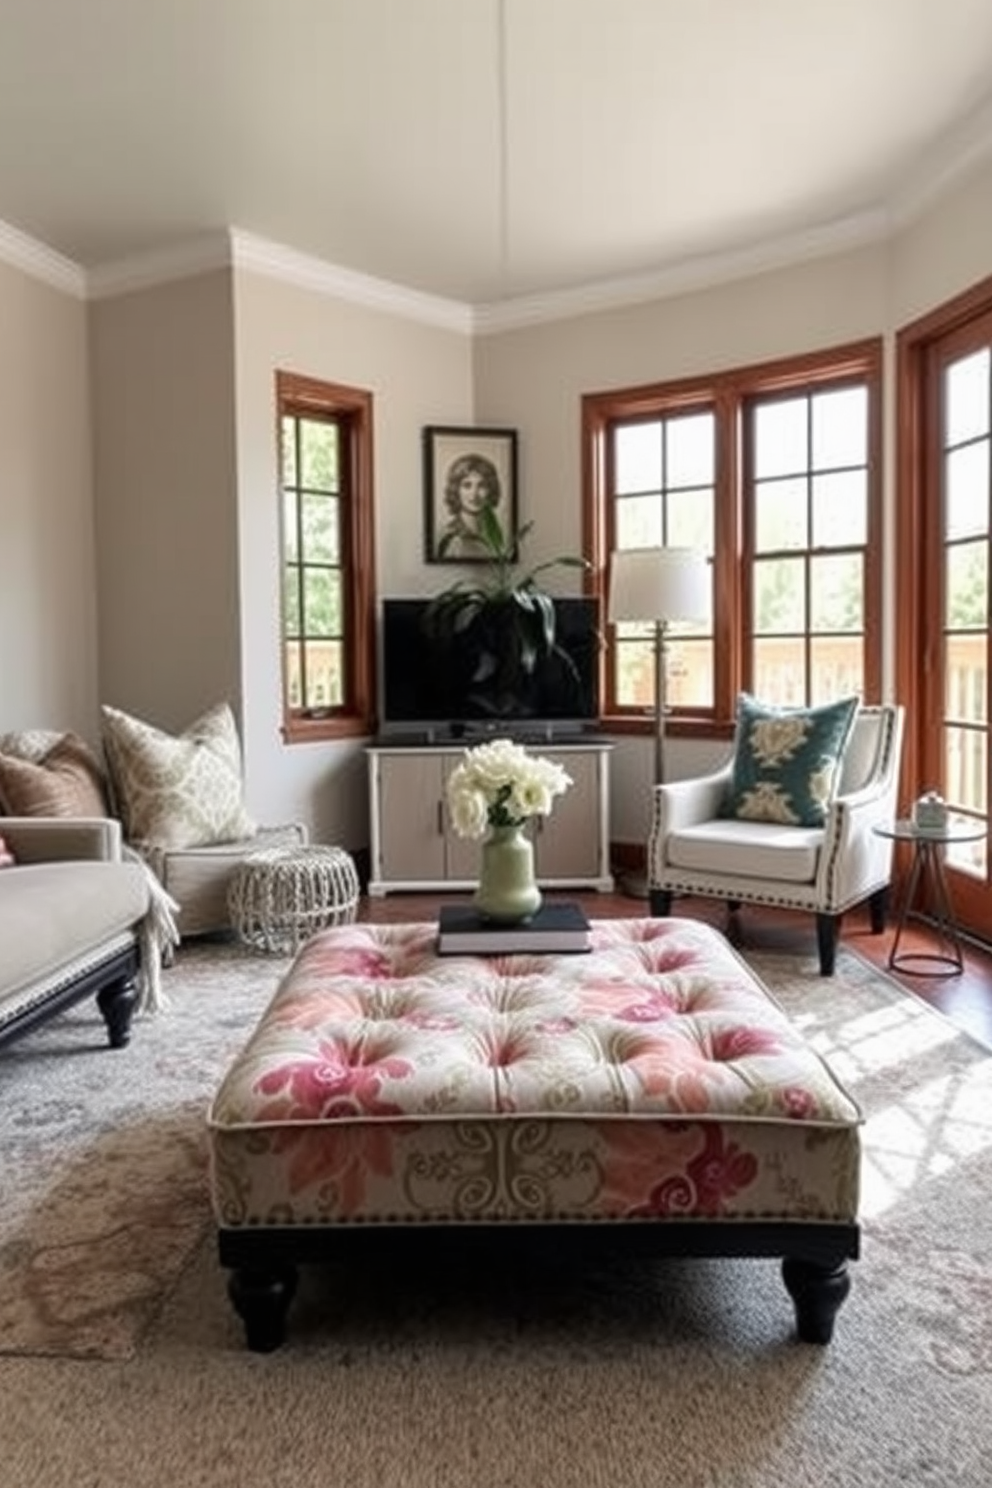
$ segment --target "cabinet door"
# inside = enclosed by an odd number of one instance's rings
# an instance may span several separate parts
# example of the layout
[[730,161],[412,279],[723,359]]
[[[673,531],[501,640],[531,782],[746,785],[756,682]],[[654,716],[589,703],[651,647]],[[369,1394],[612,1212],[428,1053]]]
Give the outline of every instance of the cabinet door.
[[573,783],[564,795],[557,798],[550,817],[536,819],[534,825],[535,867],[538,880],[596,878],[599,873],[600,801],[600,778],[601,754],[595,751],[558,752],[549,749],[545,754],[565,769]]
[[446,874],[445,812],[442,804],[442,757],[438,755],[400,754],[380,754],[379,763],[381,858],[379,877],[388,882],[444,880]]
[[445,840],[446,862],[444,878],[453,881],[477,881],[480,869],[481,844],[479,840],[461,838],[455,831],[451,822],[445,790],[448,777],[463,757],[460,751],[457,755],[443,756],[442,775],[443,818],[445,826]]

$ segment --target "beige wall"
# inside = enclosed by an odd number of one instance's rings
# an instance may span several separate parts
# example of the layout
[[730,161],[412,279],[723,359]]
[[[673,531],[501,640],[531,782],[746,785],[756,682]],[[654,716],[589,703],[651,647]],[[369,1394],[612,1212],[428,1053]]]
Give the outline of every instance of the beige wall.
[[240,630],[237,558],[236,457],[234,418],[234,336],[230,273],[224,270],[93,303],[90,316],[99,618],[100,699],[172,730],[185,726],[202,710],[224,697],[240,710]]
[[316,839],[357,847],[368,843],[366,768],[360,741],[284,745],[281,741],[280,663],[278,650],[279,546],[274,377],[276,370],[291,371],[372,391],[374,403],[377,587],[380,596],[430,592],[442,570],[427,568],[422,559],[421,429],[425,424],[472,422],[472,374],[469,338],[457,332],[426,327],[412,320],[317,295],[253,273],[240,272],[235,276],[239,543],[245,751],[249,804],[269,821],[307,820]]
[[0,262],[0,731],[37,727],[72,728],[92,739],[95,731],[97,674],[96,597],[86,345],[86,307],[83,301]]
[[891,326],[894,331],[992,274],[992,159],[979,166],[934,202],[928,211],[894,237],[891,244],[889,266]]

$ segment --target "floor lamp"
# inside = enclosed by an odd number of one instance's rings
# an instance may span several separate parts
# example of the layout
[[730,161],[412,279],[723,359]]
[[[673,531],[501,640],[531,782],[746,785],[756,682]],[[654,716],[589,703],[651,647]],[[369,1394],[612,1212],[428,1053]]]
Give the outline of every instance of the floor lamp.
[[[618,549],[611,557],[608,617],[611,622],[653,623],[655,680],[654,709],[654,784],[661,784],[665,778],[665,719],[667,704],[668,629],[673,622],[707,622],[712,615],[712,570],[708,559],[696,549],[676,547]],[[627,891],[645,897],[647,888],[631,885]]]

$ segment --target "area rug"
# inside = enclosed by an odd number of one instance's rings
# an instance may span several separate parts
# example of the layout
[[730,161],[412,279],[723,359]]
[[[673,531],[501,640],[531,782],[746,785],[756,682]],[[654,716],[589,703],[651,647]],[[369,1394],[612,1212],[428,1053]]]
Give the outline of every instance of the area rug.
[[135,1019],[130,1046],[120,1051],[107,1048],[104,1024],[94,1003],[82,1003],[0,1053],[0,1354],[37,1353],[68,1357],[128,1358],[204,1234],[209,1217],[204,1175],[206,1154],[204,1118],[210,1094],[262,1012],[289,960],[254,955],[230,943],[181,948],[175,964],[162,974],[163,1010]]
[[[263,1010],[289,962],[250,953],[230,944],[185,948],[164,978],[167,1008],[136,1023],[131,1046],[122,1052],[104,1048],[102,1021],[93,1008],[79,1007],[1,1054],[0,1150],[3,1154],[3,1198],[0,1213],[0,1353],[122,1360],[131,1357],[210,1230],[206,1185],[204,1112],[213,1089]],[[906,1221],[917,1203],[926,1210],[929,1258],[916,1303],[932,1315],[934,1332],[927,1345],[950,1367],[985,1367],[992,1358],[992,1331],[984,1338],[977,1322],[990,1298],[985,1252],[969,1215],[970,1190],[955,1183],[956,1172],[982,1162],[992,1136],[991,1056],[851,951],[842,948],[834,978],[820,978],[810,958],[764,953],[747,959],[867,1113],[863,1214],[873,1275],[895,1274],[918,1252],[923,1234]],[[936,1185],[942,1194],[939,1221],[931,1208]],[[952,1293],[968,1305],[948,1305]]]

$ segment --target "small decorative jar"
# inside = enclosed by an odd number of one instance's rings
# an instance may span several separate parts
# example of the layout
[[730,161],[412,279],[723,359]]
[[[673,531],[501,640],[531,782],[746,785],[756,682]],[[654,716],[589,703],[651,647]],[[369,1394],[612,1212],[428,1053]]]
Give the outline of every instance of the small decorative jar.
[[948,820],[948,807],[937,791],[929,790],[916,801],[913,810],[914,825],[921,831],[945,831]]

